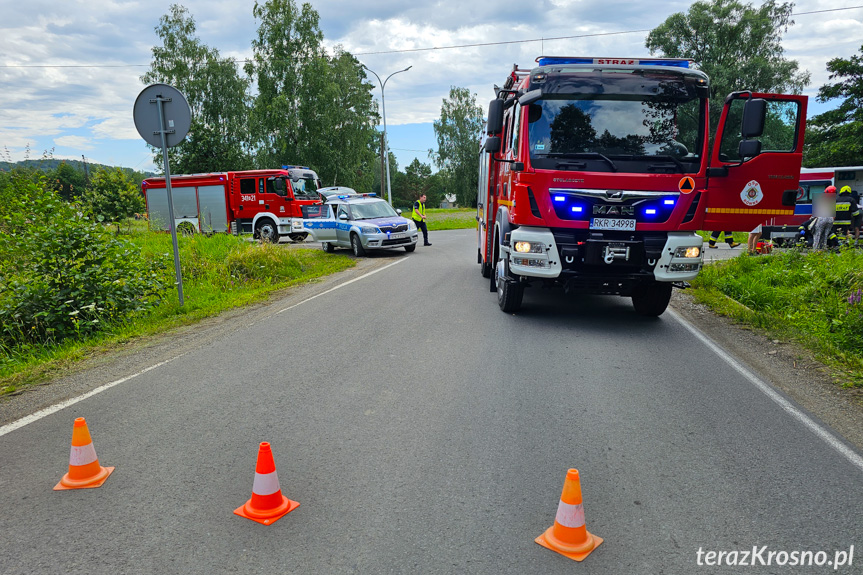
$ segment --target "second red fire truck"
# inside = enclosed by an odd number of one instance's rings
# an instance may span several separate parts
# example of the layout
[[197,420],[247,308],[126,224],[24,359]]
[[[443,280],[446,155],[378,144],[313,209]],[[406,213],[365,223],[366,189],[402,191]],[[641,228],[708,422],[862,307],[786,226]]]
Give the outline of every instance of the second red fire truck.
[[[309,233],[303,228],[303,218],[306,211],[322,204],[322,198],[318,191],[320,184],[317,174],[308,167],[285,166],[281,169],[228,172],[171,176],[171,183],[175,223],[179,231],[184,229],[194,232],[228,232],[233,234],[250,233],[263,241],[278,242],[283,235],[294,241],[303,241]],[[147,178],[142,183],[151,230],[170,230],[167,192],[165,178]]]
[[526,287],[538,284],[559,284],[569,291],[630,296],[637,313],[650,316],[662,315],[669,302],[672,288],[696,277],[702,265],[702,240],[695,230],[749,231],[772,216],[793,215],[798,190],[807,102],[806,96],[737,92],[727,96],[715,136],[711,141],[708,117],[709,78],[688,60],[540,57],[533,69],[514,68],[490,104],[483,152],[480,156],[478,202],[478,262],[503,311],[519,310]]

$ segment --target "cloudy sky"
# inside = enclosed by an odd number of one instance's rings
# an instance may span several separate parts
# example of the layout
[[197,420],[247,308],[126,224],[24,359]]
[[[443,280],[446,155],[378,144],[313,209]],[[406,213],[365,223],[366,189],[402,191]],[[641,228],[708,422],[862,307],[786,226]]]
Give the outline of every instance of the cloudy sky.
[[[426,150],[435,145],[431,124],[439,115],[441,103],[453,85],[471,89],[484,109],[493,94],[492,85],[502,83],[514,63],[530,68],[538,54],[622,57],[649,56],[644,46],[645,34],[673,12],[687,11],[690,1],[538,0],[529,3],[458,0],[407,2],[400,0],[368,0],[361,2],[313,0],[328,47],[340,44],[383,78],[410,65],[412,69],[390,79],[386,86],[387,121],[390,144],[403,168],[415,157],[429,163]],[[151,154],[135,129],[131,109],[143,86],[138,78],[147,70],[153,46],[159,41],[153,29],[172,2],[165,0],[136,1],[84,0],[1,0],[3,17],[0,27],[0,160],[40,157],[44,151],[53,149],[53,157],[78,159],[145,170],[154,170]],[[785,55],[812,73],[812,82],[806,93],[811,96],[829,79],[824,65],[829,59],[857,54],[863,43],[863,0],[800,0],[794,3],[795,23],[784,36]],[[257,24],[252,15],[253,0],[186,0],[182,2],[195,18],[201,40],[227,57],[247,59]],[[810,115],[828,108],[810,99]],[[448,47],[502,42],[512,43],[453,48]]]

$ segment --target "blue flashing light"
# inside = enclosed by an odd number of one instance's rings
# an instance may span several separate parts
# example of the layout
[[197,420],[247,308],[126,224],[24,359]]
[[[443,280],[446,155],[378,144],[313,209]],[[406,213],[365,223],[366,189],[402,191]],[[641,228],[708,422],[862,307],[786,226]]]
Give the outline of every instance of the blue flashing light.
[[369,197],[376,197],[377,194],[375,193],[367,193],[369,194],[365,194]]
[[673,205],[675,204],[675,200],[671,199],[667,199],[665,200],[664,201],[664,205]]
[[648,208],[650,209],[645,209],[645,214],[648,215],[656,215],[657,211],[658,210],[654,209]]
[[685,68],[690,68],[691,61],[686,59],[648,58],[643,59],[633,58],[602,58],[580,57],[540,57],[535,60],[539,66],[554,65],[576,64],[583,65],[604,65],[663,66]]
[[579,206],[573,206],[571,209],[572,212],[578,213],[582,213],[583,211],[583,207]]
[[336,196],[340,199],[346,199],[350,196],[346,195],[338,195],[340,196]]
[[554,201],[557,202],[564,202],[566,199],[566,197],[564,196],[554,196]]

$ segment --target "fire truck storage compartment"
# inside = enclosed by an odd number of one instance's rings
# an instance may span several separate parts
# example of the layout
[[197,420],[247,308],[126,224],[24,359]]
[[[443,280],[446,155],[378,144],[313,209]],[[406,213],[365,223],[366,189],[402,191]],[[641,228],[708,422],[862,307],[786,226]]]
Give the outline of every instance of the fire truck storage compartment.
[[[200,222],[200,230],[206,232],[224,232],[228,230],[224,186],[178,187],[174,185],[172,189],[175,222],[179,223],[185,221]],[[166,188],[157,188],[151,187],[147,189],[147,203],[151,230],[169,231],[169,215]]]

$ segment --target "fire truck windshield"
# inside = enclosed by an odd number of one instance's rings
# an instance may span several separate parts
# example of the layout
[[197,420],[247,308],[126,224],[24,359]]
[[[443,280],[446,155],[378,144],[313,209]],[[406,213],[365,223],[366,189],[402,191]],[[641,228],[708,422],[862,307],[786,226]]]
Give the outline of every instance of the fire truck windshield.
[[647,95],[624,94],[598,95],[554,94],[527,105],[527,131],[530,159],[533,166],[539,169],[676,173],[697,173],[700,167],[703,136],[703,116],[706,103],[693,92],[687,97],[681,97],[679,91],[671,98],[664,98],[661,94]]
[[291,183],[295,198],[299,200],[319,200],[320,196],[317,192],[317,179],[308,176],[307,178],[293,179]]

